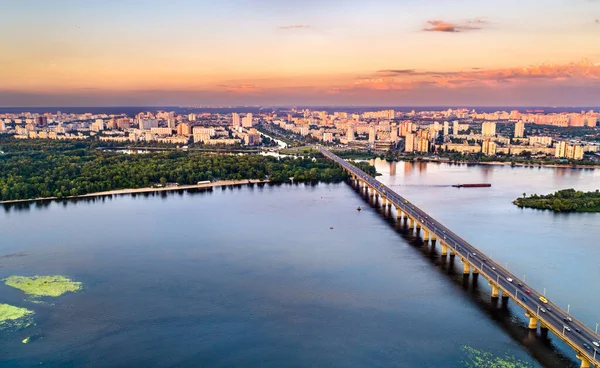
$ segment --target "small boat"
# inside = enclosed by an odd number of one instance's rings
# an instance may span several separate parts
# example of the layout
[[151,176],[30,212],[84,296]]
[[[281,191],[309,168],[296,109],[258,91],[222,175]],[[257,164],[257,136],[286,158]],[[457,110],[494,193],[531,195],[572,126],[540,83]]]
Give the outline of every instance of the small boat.
[[333,229],[333,227],[330,227],[330,229]]
[[361,211],[361,207],[359,207],[361,206],[357,207],[357,211]]
[[491,187],[491,184],[487,183],[483,183],[479,184],[458,184],[452,185],[452,187],[463,188],[468,188],[487,187]]

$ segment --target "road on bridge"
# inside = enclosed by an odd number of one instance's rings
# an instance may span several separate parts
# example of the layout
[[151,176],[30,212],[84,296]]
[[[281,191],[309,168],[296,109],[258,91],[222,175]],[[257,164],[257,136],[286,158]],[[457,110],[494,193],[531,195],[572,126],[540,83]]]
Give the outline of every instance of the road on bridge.
[[[498,286],[502,291],[502,295],[509,297],[526,310],[529,315],[537,319],[546,326],[581,355],[585,356],[593,365],[600,368],[600,347],[595,346],[594,342],[600,345],[600,336],[577,319],[551,302],[544,303],[540,298],[545,296],[535,290],[473,246],[409,201],[375,179],[341,158],[321,147],[317,148],[327,158],[339,164],[346,170],[376,190],[391,201],[396,208],[407,214],[434,234],[464,260],[469,263],[490,281]],[[590,366],[583,363],[582,367]]]

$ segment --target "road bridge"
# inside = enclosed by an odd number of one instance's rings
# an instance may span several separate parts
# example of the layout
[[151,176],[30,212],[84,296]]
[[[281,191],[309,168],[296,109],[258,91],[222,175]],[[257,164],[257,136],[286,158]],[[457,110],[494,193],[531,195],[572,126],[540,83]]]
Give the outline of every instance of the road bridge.
[[406,222],[410,229],[422,234],[423,242],[439,243],[442,257],[459,257],[463,265],[464,275],[478,274],[487,279],[491,288],[491,297],[510,299],[523,309],[528,320],[528,329],[535,330],[540,329],[543,334],[550,331],[576,351],[576,356],[581,362],[581,368],[595,367],[600,368],[600,336],[597,332],[598,325],[594,331],[572,316],[569,310],[565,311],[549,300],[543,294],[538,292],[476,248],[409,201],[356,167],[322,147],[317,148],[327,158],[333,161],[350,174],[352,180],[372,196],[380,197],[382,205],[395,208],[398,220]]

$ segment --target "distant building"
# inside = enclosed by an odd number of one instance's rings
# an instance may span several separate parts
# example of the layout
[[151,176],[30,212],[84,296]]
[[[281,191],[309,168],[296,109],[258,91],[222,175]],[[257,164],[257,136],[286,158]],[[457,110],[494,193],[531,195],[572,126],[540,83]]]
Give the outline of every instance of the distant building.
[[482,135],[486,137],[492,137],[496,135],[496,123],[492,122],[484,122],[482,125]]
[[352,126],[348,126],[346,137],[347,141],[350,142],[354,141],[355,137],[355,135],[354,130]]
[[414,152],[415,150],[415,135],[411,133],[405,136],[405,152]]
[[44,127],[48,125],[48,118],[45,116],[37,116],[35,119],[35,126],[40,127]]
[[247,145],[259,145],[261,142],[261,137],[259,133],[256,129],[252,128],[253,129],[250,129],[248,134],[244,136],[244,143]]
[[486,155],[492,156],[496,154],[496,151],[497,147],[496,143],[490,140],[491,139],[487,139],[483,142],[482,147],[482,153]]
[[455,136],[459,134],[459,121],[453,121],[453,135],[455,135]]
[[375,143],[376,139],[376,131],[375,127],[370,127],[369,132],[369,136],[368,140],[371,145],[372,145]]
[[519,121],[515,123],[515,127],[514,136],[515,138],[519,138],[524,137],[525,124],[523,121]]
[[251,128],[253,125],[253,117],[252,113],[248,113],[242,120],[242,127],[247,128]]
[[240,127],[241,125],[240,115],[237,113],[232,113],[232,123],[233,127]]
[[177,126],[177,134],[180,135],[189,136],[192,134],[190,125],[187,123],[182,123]]

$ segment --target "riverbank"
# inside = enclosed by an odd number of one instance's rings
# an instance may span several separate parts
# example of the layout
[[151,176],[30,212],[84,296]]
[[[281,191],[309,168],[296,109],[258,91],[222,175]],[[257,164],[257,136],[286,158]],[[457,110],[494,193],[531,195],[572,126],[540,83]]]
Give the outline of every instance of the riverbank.
[[559,164],[552,164],[530,163],[525,163],[494,161],[485,162],[475,161],[453,161],[445,160],[429,159],[423,158],[420,160],[399,160],[402,161],[413,161],[432,162],[451,163],[455,164],[478,165],[505,166],[518,167],[535,167],[558,168],[581,169],[600,169],[600,165],[581,165]]
[[192,185],[183,185],[163,187],[153,187],[115,190],[91,193],[77,196],[69,196],[61,198],[55,197],[48,197],[18,200],[0,201],[0,204],[9,204],[51,200],[64,199],[72,199],[98,197],[117,195],[136,194],[185,190],[209,188],[225,186],[237,186],[247,184],[266,183],[270,180],[245,179],[243,180],[225,180],[208,183]]

